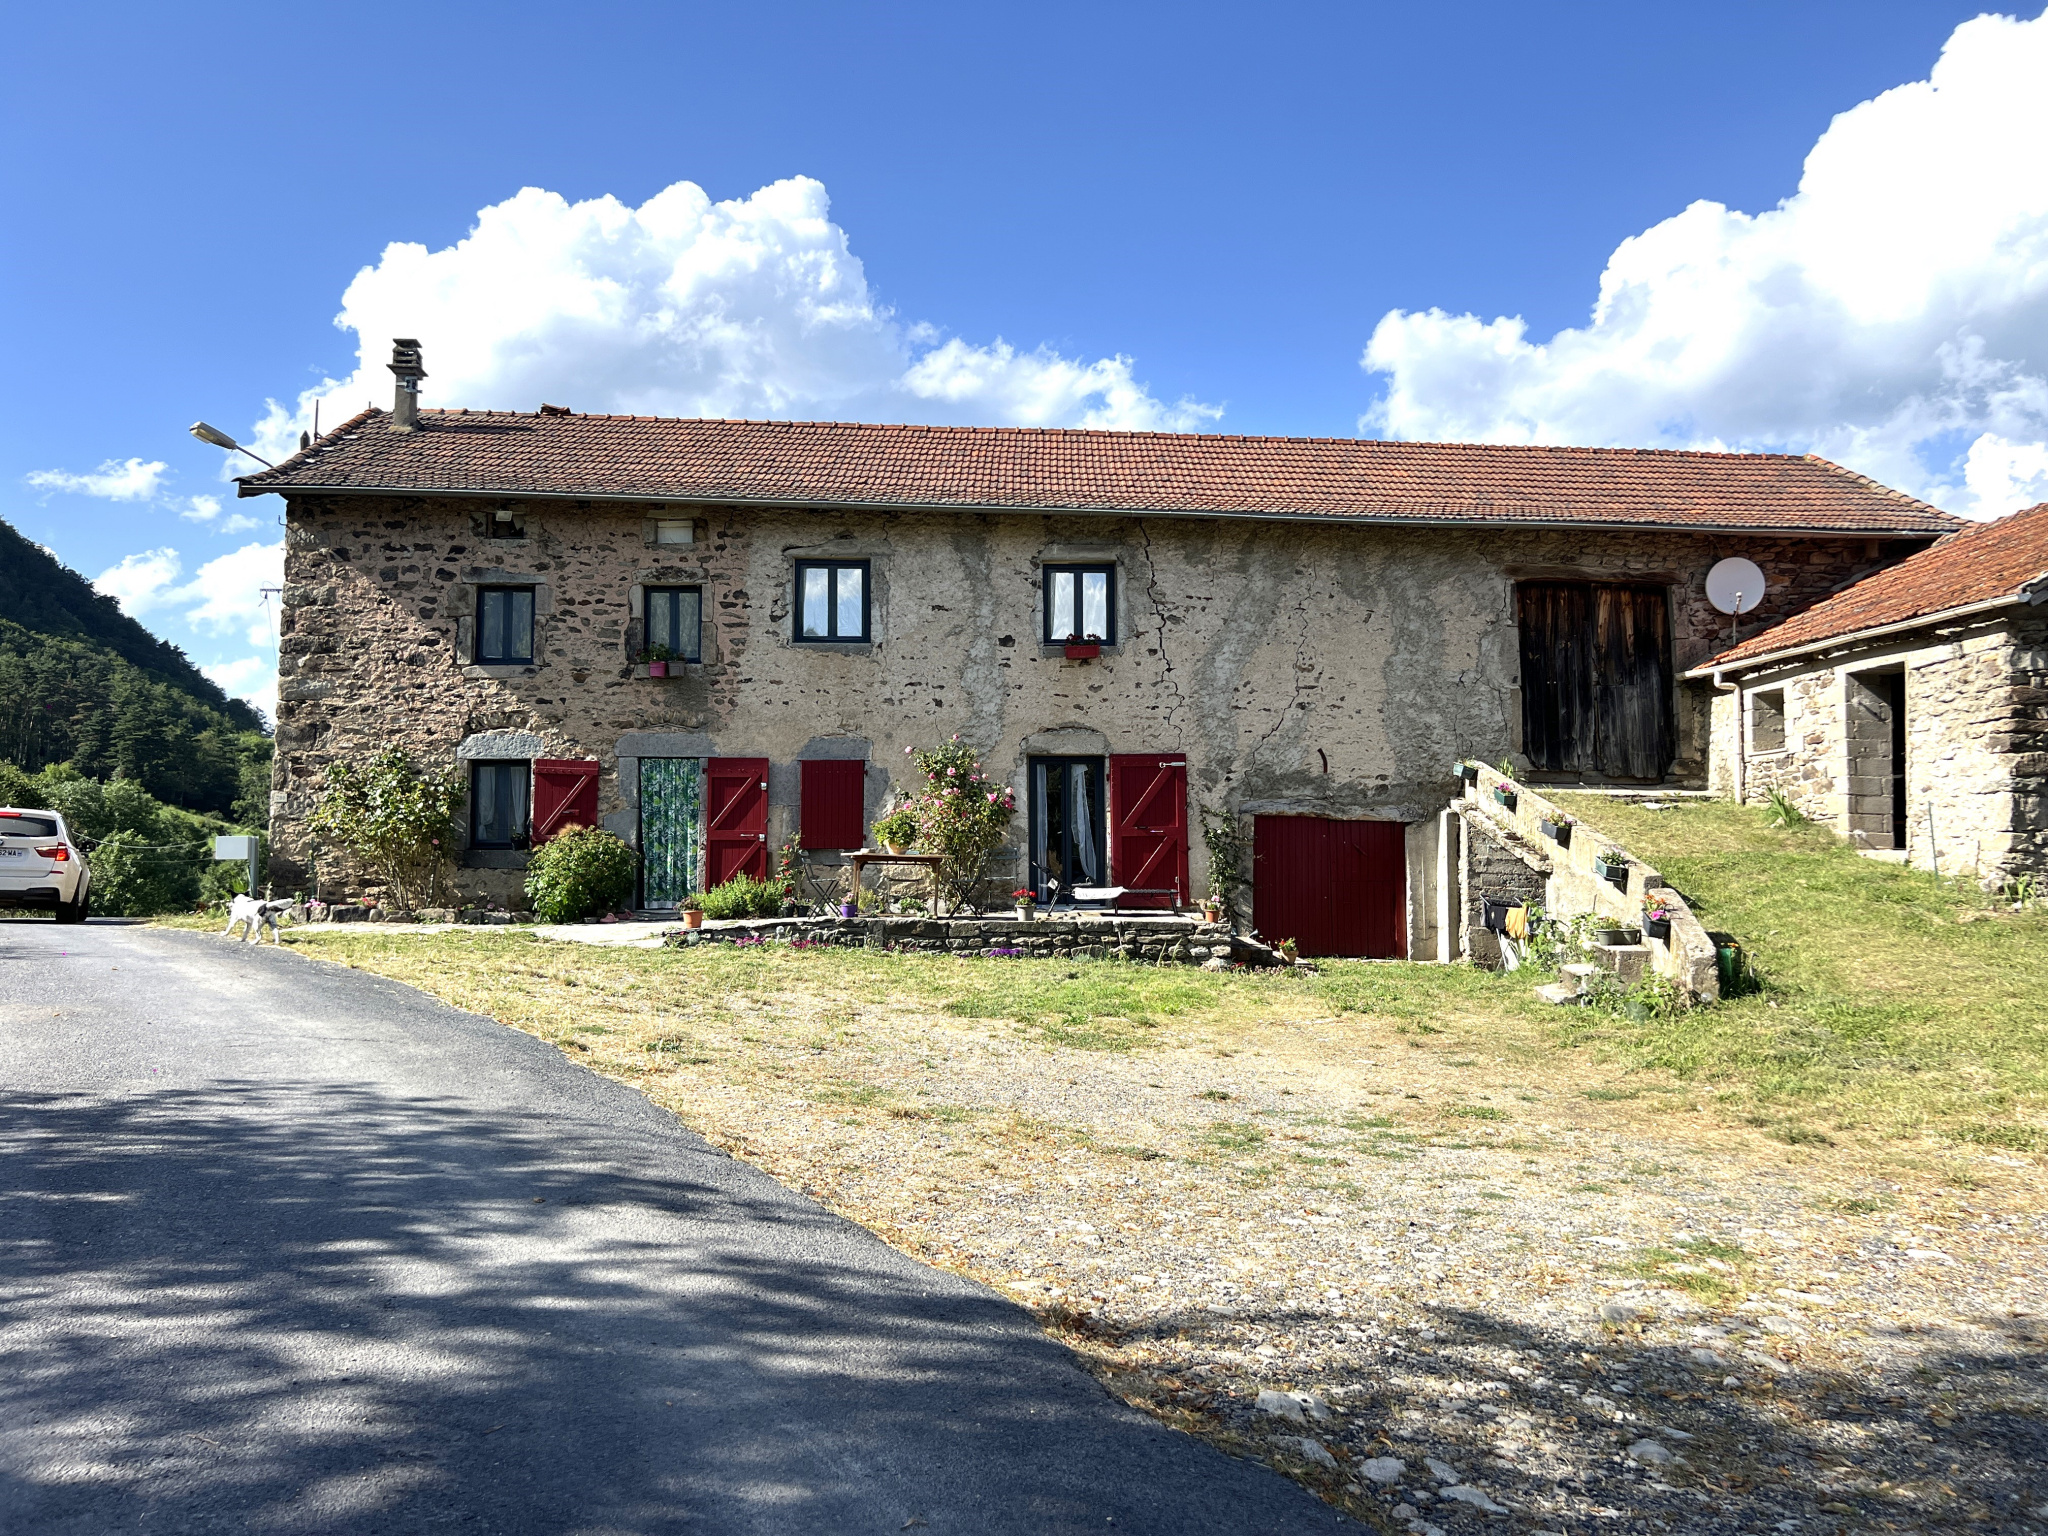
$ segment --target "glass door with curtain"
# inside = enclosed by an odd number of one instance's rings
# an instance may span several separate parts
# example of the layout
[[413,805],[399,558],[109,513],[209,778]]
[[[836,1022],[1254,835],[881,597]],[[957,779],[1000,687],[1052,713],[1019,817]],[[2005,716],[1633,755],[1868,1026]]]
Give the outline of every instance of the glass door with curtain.
[[1106,885],[1108,873],[1103,759],[1099,757],[1047,757],[1029,758],[1029,792],[1030,882],[1039,902],[1050,907],[1054,899],[1053,884],[1057,881],[1060,901],[1069,900],[1073,887]]
[[643,906],[651,910],[676,908],[683,898],[699,890],[702,845],[703,765],[699,758],[642,758],[639,767],[639,781]]

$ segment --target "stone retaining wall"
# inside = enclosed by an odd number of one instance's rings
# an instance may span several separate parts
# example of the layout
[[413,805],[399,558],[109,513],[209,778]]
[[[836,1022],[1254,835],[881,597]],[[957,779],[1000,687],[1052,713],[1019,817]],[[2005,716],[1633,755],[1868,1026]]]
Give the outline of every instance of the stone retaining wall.
[[1021,921],[1011,918],[966,919],[797,917],[721,923],[716,928],[676,929],[665,937],[671,947],[751,941],[773,941],[918,952],[972,955],[1013,952],[1027,958],[1119,959],[1151,963],[1272,965],[1279,959],[1268,947],[1232,933],[1228,926],[1184,919],[1115,917]]

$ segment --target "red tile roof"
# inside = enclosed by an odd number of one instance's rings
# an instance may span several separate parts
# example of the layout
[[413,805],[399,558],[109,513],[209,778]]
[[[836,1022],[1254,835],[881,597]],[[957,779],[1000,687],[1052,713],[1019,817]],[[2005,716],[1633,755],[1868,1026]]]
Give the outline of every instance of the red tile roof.
[[295,491],[517,494],[850,506],[1319,517],[1409,522],[1666,526],[1883,535],[1948,533],[1957,521],[1922,502],[1812,456],[1167,434],[1053,429],[979,428],[450,411],[423,412],[421,431],[391,432],[382,411],[370,409],[274,469],[242,480],[242,495]]
[[1868,577],[1774,627],[1744,641],[1695,670],[1703,671],[1982,603],[2018,598],[2021,588],[2048,576],[2048,502],[1990,523],[1971,524],[1892,567]]

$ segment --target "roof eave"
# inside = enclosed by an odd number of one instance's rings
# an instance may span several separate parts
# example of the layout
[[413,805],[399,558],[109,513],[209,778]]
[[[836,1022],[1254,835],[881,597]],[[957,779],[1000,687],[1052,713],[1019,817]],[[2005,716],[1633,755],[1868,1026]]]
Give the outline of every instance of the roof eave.
[[1984,614],[2030,601],[2025,586],[2018,591],[1994,598],[1915,616],[1885,624],[1847,631],[1777,650],[1735,660],[1714,659],[1682,674],[1688,680],[1715,678],[1727,672],[1753,672],[1824,651],[1857,645]]
[[1281,511],[1262,509],[1190,509],[1101,505],[839,500],[784,495],[755,497],[695,492],[536,490],[296,483],[284,486],[253,486],[247,483],[261,475],[237,478],[238,497],[269,494],[376,495],[641,503],[663,501],[812,508],[842,511],[1202,518],[1419,527],[1554,528],[1577,530],[1634,530],[1724,534],[1826,536],[1935,540],[1946,530],[1876,525],[1710,523],[1606,519]]

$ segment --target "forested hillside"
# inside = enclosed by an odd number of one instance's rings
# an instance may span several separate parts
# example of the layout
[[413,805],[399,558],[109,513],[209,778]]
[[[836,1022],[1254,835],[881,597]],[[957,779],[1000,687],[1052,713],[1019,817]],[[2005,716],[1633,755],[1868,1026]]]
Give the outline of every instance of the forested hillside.
[[258,713],[208,680],[176,647],[153,636],[78,575],[0,520],[0,757],[31,773],[60,762],[93,779],[131,779],[167,803],[261,825],[266,818],[270,743]]

